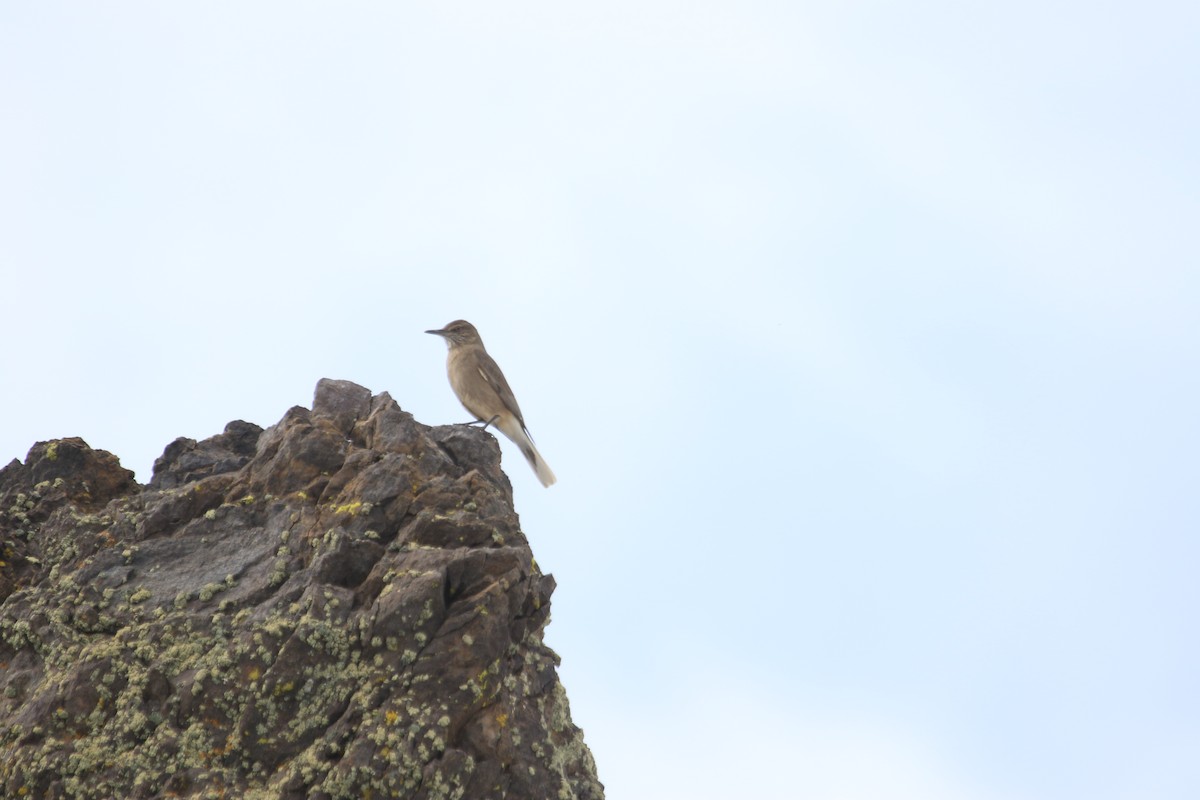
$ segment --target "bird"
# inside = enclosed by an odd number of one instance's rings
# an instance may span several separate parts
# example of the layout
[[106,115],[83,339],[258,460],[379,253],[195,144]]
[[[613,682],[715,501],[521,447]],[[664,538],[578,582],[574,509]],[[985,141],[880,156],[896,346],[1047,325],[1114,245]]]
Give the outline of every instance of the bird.
[[448,346],[447,369],[450,384],[461,404],[486,428],[493,425],[518,446],[544,487],[548,487],[556,482],[556,477],[535,446],[515,397],[499,366],[487,352],[476,328],[466,320],[456,320],[441,328],[424,332],[443,337]]

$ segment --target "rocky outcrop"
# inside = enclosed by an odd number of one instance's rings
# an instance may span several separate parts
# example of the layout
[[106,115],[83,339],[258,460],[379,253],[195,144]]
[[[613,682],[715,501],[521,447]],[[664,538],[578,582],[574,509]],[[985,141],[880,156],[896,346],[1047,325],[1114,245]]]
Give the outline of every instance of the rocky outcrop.
[[311,410],[294,407],[271,429],[235,421],[209,440],[178,439],[167,447],[145,487],[111,455],[74,438],[36,444],[23,464],[15,460],[0,471],[0,794],[12,798],[210,797],[215,798],[600,798],[604,795],[581,731],[572,724],[554,653],[541,642],[554,580],[539,571],[513,509],[511,491],[492,435],[464,426],[427,427],[416,422],[389,397],[346,382],[321,380]]

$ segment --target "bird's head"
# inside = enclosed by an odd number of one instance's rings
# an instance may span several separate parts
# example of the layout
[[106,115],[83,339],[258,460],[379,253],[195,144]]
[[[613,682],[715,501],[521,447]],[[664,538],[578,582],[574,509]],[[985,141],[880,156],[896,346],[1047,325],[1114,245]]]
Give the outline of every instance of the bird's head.
[[464,320],[455,320],[441,329],[427,330],[426,333],[442,336],[450,347],[472,344],[483,344],[475,327],[470,323]]

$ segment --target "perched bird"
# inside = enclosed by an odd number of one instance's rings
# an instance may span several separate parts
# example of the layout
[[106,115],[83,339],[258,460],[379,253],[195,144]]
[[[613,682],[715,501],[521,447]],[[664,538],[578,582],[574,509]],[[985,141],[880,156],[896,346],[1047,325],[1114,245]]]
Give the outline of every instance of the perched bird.
[[447,369],[450,383],[461,404],[486,427],[493,425],[518,446],[543,485],[547,487],[556,482],[556,477],[537,450],[528,431],[516,399],[499,367],[487,352],[476,328],[466,320],[455,320],[442,329],[425,331],[444,338],[448,346]]

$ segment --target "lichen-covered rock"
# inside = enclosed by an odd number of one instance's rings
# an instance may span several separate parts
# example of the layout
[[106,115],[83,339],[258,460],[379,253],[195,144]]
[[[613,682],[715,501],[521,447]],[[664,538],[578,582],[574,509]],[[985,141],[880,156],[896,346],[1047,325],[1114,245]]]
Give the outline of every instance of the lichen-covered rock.
[[24,464],[14,461],[0,473],[0,797],[17,798],[205,797],[222,798],[602,798],[603,790],[556,673],[557,657],[542,642],[554,580],[539,571],[519,525],[494,438],[473,428],[420,426],[390,398],[344,381],[318,383],[313,409],[294,408],[267,431],[240,421],[202,443],[180,438],[167,447],[148,486],[140,487],[114,457],[75,438],[36,444]]

